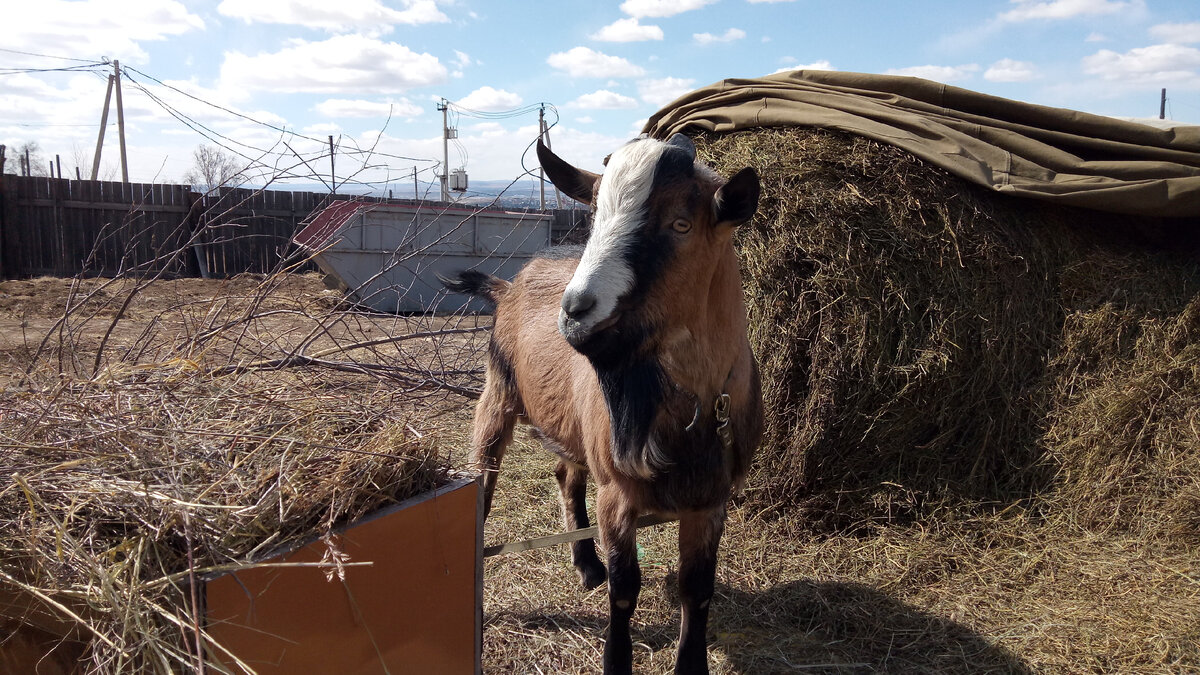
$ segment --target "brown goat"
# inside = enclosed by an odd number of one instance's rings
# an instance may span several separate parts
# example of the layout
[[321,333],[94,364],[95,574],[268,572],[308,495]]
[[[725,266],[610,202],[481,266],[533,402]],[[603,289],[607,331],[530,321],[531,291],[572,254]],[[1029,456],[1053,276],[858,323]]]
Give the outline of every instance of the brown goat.
[[[762,412],[757,365],[749,346],[739,266],[732,243],[733,227],[751,218],[757,206],[759,183],[753,169],[743,169],[726,182],[697,159],[689,138],[678,134],[666,142],[640,138],[613,152],[603,177],[571,167],[538,142],[539,160],[555,186],[594,208],[593,230],[584,249],[553,249],[532,260],[511,283],[474,271],[444,282],[451,290],[478,295],[496,305],[485,386],[474,417],[473,449],[476,465],[484,472],[485,508],[489,512],[500,464],[517,420],[530,423],[545,446],[559,456],[557,471],[565,523],[570,530],[588,526],[584,485],[589,472],[598,484],[596,516],[608,570],[610,617],[603,657],[604,673],[629,673],[633,669],[630,624],[641,586],[635,539],[637,517],[647,513],[678,516],[682,622],[675,672],[707,673],[706,624],[727,500],[743,481],[761,434]],[[573,544],[573,560],[587,588],[597,587],[607,576],[591,538]]]

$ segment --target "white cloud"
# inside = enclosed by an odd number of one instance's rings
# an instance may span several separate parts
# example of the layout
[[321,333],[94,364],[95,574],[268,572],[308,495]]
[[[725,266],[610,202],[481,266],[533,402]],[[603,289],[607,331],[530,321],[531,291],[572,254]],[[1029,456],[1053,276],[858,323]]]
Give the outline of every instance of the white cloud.
[[594,123],[594,119],[589,116],[582,116],[575,118],[575,122],[582,124],[589,124]]
[[1031,80],[1037,76],[1034,64],[1026,62],[1005,58],[992,64],[983,74],[984,79],[993,82],[1022,82]]
[[416,53],[401,44],[381,41],[359,35],[342,35],[318,42],[296,40],[278,52],[249,56],[235,51],[226,53],[220,72],[222,86],[243,88],[251,90],[311,93],[395,93],[412,87],[425,86],[445,81],[448,72],[435,56],[425,53]]
[[1148,30],[1151,36],[1163,42],[1177,44],[1184,44],[1200,42],[1200,21],[1190,23],[1166,23],[1153,26]]
[[522,98],[517,94],[503,90],[499,90],[489,86],[482,86],[455,102],[463,107],[473,110],[488,112],[507,110],[518,107],[523,103]]
[[564,71],[573,77],[612,78],[633,77],[642,76],[645,70],[621,57],[612,56],[580,46],[564,52],[551,53],[546,62],[553,68]]
[[664,40],[663,30],[657,25],[642,25],[636,17],[617,19],[614,23],[603,27],[596,33],[590,36],[592,40],[611,42],[632,42],[652,40]]
[[1075,18],[1081,16],[1090,16],[1111,14],[1142,5],[1142,0],[1051,0],[1047,1],[1027,0],[1009,0],[1017,7],[1001,14],[996,18],[1005,22],[1016,22],[1032,20],[1059,20]]
[[684,12],[699,9],[718,0],[627,0],[620,5],[621,11],[635,18],[644,18],[648,17],[661,18],[673,16]]
[[693,34],[693,38],[696,43],[700,45],[705,46],[717,43],[727,43],[739,40],[746,37],[745,31],[737,28],[729,28],[721,35],[714,35],[710,33],[701,33]]
[[342,127],[335,123],[319,123],[306,126],[301,130],[304,134],[312,136],[317,135],[337,135],[342,133]]
[[1092,32],[1085,38],[1085,42],[1105,42],[1109,40],[1108,36],[1098,32]]
[[223,0],[217,9],[220,14],[250,23],[266,23],[296,25],[339,33],[357,31],[376,35],[389,32],[395,24],[414,25],[449,22],[448,17],[440,11],[433,0],[403,0],[404,9],[398,10],[386,6],[379,0],[340,0],[334,3],[323,0]]
[[458,50],[454,50],[455,57],[453,64],[457,69],[462,69],[472,64],[473,61],[469,55],[464,52]]
[[313,109],[319,114],[325,117],[336,118],[384,118],[388,117],[399,118],[412,118],[421,114],[423,109],[406,98],[395,101],[388,101],[382,102],[362,100],[338,99],[328,99],[315,105]]
[[[145,41],[158,41],[206,27],[203,20],[180,3],[172,0],[109,0],[105,2],[69,2],[61,0],[40,0],[36,2],[5,2],[4,20],[12,28],[5,33],[5,48],[44,53],[52,46],[52,54],[95,59],[103,55],[130,63],[145,63],[147,56],[138,43]],[[21,57],[5,53],[4,58],[9,65],[21,62]]]
[[667,78],[641,80],[637,84],[639,95],[644,102],[660,107],[691,91],[695,88],[695,80],[691,79],[667,77]]
[[568,107],[586,109],[629,109],[638,107],[637,99],[607,90],[602,89],[595,92],[583,95],[567,104]]
[[1200,86],[1200,49],[1174,44],[1163,44],[1133,49],[1123,54],[1104,49],[1082,60],[1084,73],[1099,76],[1102,80],[1137,84],[1173,84],[1177,86],[1192,88]]
[[798,64],[785,66],[773,72],[777,73],[801,70],[824,70],[828,71],[837,70],[837,68],[833,67],[830,61],[822,59],[818,61],[806,64]]
[[966,79],[979,70],[979,66],[975,63],[956,66],[946,66],[926,65],[895,69],[888,69],[885,73],[891,75],[912,76],[940,82],[949,82]]

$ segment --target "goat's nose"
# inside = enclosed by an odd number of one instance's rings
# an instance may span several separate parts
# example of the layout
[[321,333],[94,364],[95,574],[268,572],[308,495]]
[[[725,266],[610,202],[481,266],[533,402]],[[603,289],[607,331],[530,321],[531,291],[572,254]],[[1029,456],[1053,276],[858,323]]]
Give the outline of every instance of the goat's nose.
[[596,304],[596,297],[590,293],[583,291],[572,291],[568,290],[562,298],[561,307],[568,317],[572,319],[578,319],[588,313]]

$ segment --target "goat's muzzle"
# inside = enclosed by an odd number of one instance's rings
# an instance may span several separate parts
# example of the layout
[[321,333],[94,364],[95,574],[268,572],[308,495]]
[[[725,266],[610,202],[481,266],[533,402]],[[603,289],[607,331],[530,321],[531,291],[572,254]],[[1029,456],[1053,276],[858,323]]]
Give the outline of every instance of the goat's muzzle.
[[610,316],[597,320],[596,314],[597,298],[586,290],[569,289],[563,295],[558,322],[559,331],[571,346],[585,355],[589,352],[588,346],[599,334],[616,323],[620,313],[613,312]]

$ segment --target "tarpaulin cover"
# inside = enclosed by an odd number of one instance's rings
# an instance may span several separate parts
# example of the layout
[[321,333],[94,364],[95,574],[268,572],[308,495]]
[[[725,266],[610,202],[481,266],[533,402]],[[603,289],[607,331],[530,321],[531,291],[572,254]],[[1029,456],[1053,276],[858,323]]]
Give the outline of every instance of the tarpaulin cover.
[[650,118],[643,131],[661,139],[673,133],[702,130],[720,133],[763,127],[811,126],[840,130],[895,145],[966,180],[1008,194],[1104,211],[1143,216],[1200,217],[1200,126],[1158,127],[1075,111],[1013,101],[918,78],[829,71],[792,71],[755,79],[730,79],[687,93]]

